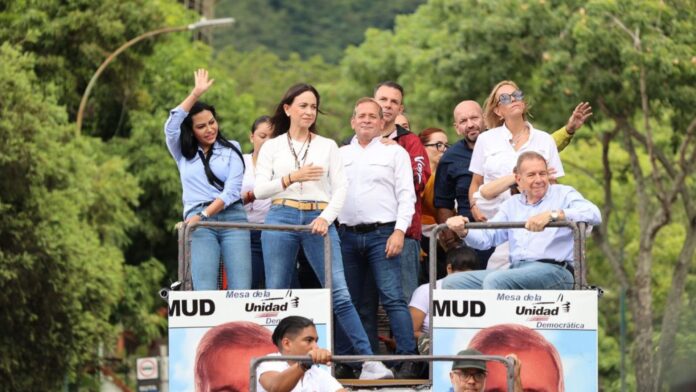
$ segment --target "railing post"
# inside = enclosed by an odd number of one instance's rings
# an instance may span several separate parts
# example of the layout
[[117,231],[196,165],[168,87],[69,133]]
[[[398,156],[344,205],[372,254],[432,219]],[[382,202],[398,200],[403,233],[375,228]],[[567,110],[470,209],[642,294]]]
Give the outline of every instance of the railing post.
[[587,274],[586,251],[587,227],[588,226],[586,222],[577,222],[576,226],[580,237],[577,255],[577,267],[580,271],[578,275],[579,280],[580,284],[580,288],[583,289],[587,287]]

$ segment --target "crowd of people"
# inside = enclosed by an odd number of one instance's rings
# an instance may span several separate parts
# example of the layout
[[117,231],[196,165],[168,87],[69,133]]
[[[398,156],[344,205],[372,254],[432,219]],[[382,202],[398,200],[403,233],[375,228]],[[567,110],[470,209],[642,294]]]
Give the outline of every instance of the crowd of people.
[[[287,90],[271,115],[259,117],[252,125],[249,137],[254,151],[242,155],[239,143],[226,139],[219,130],[215,108],[199,100],[214,83],[205,69],[196,70],[192,92],[171,112],[164,128],[168,147],[178,166],[183,190],[183,217],[187,224],[204,221],[307,225],[312,231],[232,230],[203,226],[192,232],[191,267],[194,290],[217,290],[220,258],[223,262],[229,289],[283,289],[297,287],[308,273],[321,285],[324,281],[324,235],[330,238],[332,294],[337,354],[371,355],[379,350],[377,311],[380,302],[388,317],[393,337],[393,351],[398,354],[417,354],[428,345],[427,290],[416,288],[428,282],[426,258],[433,227],[444,222],[449,227],[438,236],[438,285],[444,288],[530,289],[570,289],[573,284],[572,232],[567,227],[545,228],[549,222],[567,220],[599,224],[599,210],[572,187],[555,183],[565,173],[559,154],[592,113],[588,103],[579,103],[566,124],[552,135],[533,127],[528,120],[528,105],[523,92],[513,81],[502,81],[495,86],[482,107],[473,100],[463,100],[453,109],[454,131],[462,139],[451,145],[444,129],[426,128],[416,136],[404,113],[404,90],[397,82],[383,82],[376,86],[373,96],[357,100],[349,123],[355,134],[341,145],[317,133],[317,117],[320,113],[320,93],[310,84],[296,84]],[[404,362],[390,369],[381,362],[365,362],[360,369],[344,365],[343,376],[368,379],[421,377],[426,371],[420,362]],[[467,230],[467,222],[525,221],[527,230]]]

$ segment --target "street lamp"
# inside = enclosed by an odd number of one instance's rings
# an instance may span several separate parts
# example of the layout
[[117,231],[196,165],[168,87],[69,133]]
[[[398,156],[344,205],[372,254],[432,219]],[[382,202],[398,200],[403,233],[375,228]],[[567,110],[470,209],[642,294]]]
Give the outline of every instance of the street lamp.
[[220,18],[208,20],[203,19],[196,23],[175,27],[167,27],[147,32],[130,40],[117,49],[107,57],[94,74],[88,84],[82,96],[76,121],[76,135],[79,137],[81,133],[82,123],[85,109],[89,95],[97,79],[108,65],[112,61],[121,53],[136,43],[144,39],[158,35],[167,33],[185,31],[191,31],[208,27],[214,27],[231,24],[236,21],[232,18]]

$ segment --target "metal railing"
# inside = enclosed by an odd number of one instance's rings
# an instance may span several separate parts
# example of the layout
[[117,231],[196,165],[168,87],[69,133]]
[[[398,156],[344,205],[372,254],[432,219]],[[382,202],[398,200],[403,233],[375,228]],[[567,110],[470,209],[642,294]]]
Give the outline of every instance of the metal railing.
[[[574,288],[577,289],[587,288],[586,279],[585,259],[586,253],[585,247],[586,235],[586,222],[579,222],[562,221],[560,222],[551,222],[544,227],[567,227],[571,229],[573,233],[574,245]],[[436,287],[437,273],[437,237],[440,232],[447,228],[447,224],[439,224],[432,230],[429,245],[429,308],[428,319],[430,327],[431,339],[432,342],[433,320],[434,310],[433,291]],[[466,224],[466,229],[524,229],[526,222],[471,222]],[[429,354],[432,355],[433,348],[433,344],[429,345]],[[432,367],[430,370],[430,378],[432,381]]]
[[[501,356],[479,355],[427,355],[420,356],[398,355],[353,355],[351,356],[332,356],[331,362],[335,363],[369,361],[412,361],[423,362],[446,361],[450,362],[458,360],[464,360],[469,359],[500,362],[506,366],[507,380],[507,391],[514,391],[514,361],[510,358],[506,358]],[[263,362],[274,361],[295,361],[304,362],[310,364],[312,363],[308,356],[266,356],[252,359],[250,363],[250,381],[249,386],[251,392],[257,392],[256,383],[257,385],[256,370],[259,364]],[[432,365],[429,370],[432,374]]]
[[[192,290],[191,270],[190,266],[191,248],[191,234],[197,227],[207,227],[229,229],[256,230],[269,230],[303,232],[311,231],[310,225],[276,225],[234,222],[210,222],[202,221],[191,224],[177,223],[178,237],[178,276],[182,290]],[[585,258],[586,254],[585,244],[586,240],[586,222],[551,222],[545,227],[567,227],[572,230],[574,242],[574,289],[583,289],[587,287]],[[447,228],[446,224],[440,224],[433,229],[430,239],[429,248],[429,311],[428,318],[432,335],[434,310],[433,291],[436,287],[437,273],[437,235],[442,231]],[[416,355],[412,356],[336,356],[332,357],[335,362],[357,361],[366,359],[378,361],[383,360],[389,361],[396,360],[423,361],[449,361],[466,358],[466,356],[433,356],[433,344],[429,348],[429,355],[425,356]],[[466,225],[468,229],[524,229],[526,222],[471,222]],[[331,242],[328,233],[324,238],[324,288],[332,289]],[[306,357],[264,357],[252,361],[252,379],[251,390],[255,392],[255,370],[257,362],[282,359],[291,360],[306,360]],[[496,360],[508,363],[507,359],[501,357],[483,356],[489,360]],[[509,387],[512,391],[512,368],[508,365]],[[327,331],[333,347],[333,331]],[[330,314],[332,314],[333,302],[329,300]],[[429,369],[429,379],[432,383],[432,367]]]
[[[188,225],[184,222],[179,222],[176,227],[178,231],[178,279],[182,284],[181,289],[187,291],[193,289],[190,264],[191,252],[191,235],[193,231],[200,227],[206,227],[226,229],[259,230],[289,231],[294,232],[311,232],[311,227],[308,225],[279,225],[236,222],[199,221]],[[332,285],[331,272],[332,274],[331,261],[331,241],[328,234],[324,236],[324,288],[331,289]]]

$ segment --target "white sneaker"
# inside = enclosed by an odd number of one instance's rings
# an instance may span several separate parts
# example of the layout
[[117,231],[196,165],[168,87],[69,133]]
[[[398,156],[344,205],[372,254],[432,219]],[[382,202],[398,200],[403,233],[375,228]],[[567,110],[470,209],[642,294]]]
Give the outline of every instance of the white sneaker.
[[359,379],[364,380],[392,379],[394,378],[393,372],[386,367],[382,362],[376,361],[368,361],[363,364],[361,373]]

